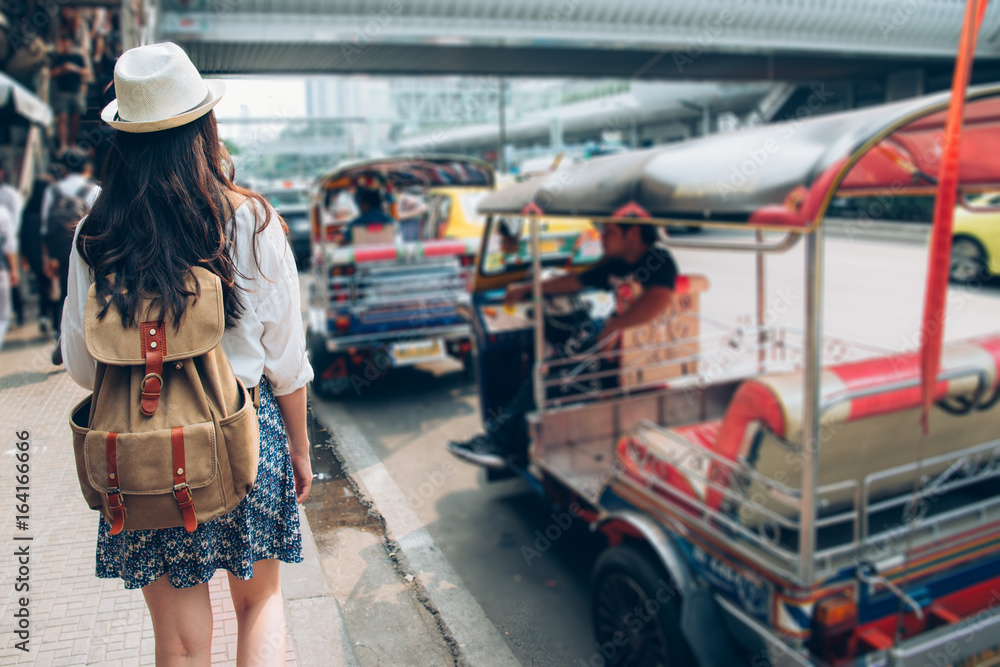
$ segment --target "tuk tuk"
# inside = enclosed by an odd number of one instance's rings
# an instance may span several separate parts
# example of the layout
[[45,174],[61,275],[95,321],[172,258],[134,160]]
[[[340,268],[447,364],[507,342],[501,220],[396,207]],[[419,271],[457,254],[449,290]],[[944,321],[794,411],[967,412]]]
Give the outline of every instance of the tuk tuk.
[[[948,343],[943,348],[926,435],[921,428],[921,374],[919,356],[823,335],[824,213],[834,196],[934,194],[950,94],[942,93],[883,106],[769,125],[592,161],[495,192],[479,204],[487,219],[472,291],[482,413],[486,425],[526,378],[532,378],[537,409],[528,416],[530,446],[527,465],[513,469],[549,501],[586,521],[606,545],[591,578],[596,665],[974,665],[1000,654],[1000,334]],[[583,216],[599,221],[734,228],[754,232],[737,238],[663,238],[666,246],[714,252],[750,253],[756,256],[756,321],[733,326],[700,316],[698,295],[710,285],[703,276],[680,276],[670,311],[642,331],[626,332],[618,350],[553,356],[552,332],[562,326],[598,326],[609,310],[607,295],[585,292],[572,299],[542,295],[541,280],[551,271],[578,271],[601,258],[595,239],[550,239],[533,223],[530,244],[507,244],[506,218],[549,219]],[[1000,85],[969,89],[958,175],[959,194],[996,191],[1000,182]],[[764,271],[767,255],[800,249],[805,261],[804,328],[769,325]],[[506,284],[531,276],[534,301],[513,307],[501,305]],[[594,362],[612,355],[619,359],[616,368]]]
[[[312,190],[311,216],[314,271],[306,331],[315,375],[313,389],[321,395],[336,396],[351,391],[358,392],[393,367],[412,365],[453,357],[467,364],[471,354],[469,326],[460,311],[468,302],[469,277],[477,247],[477,240],[457,239],[407,241],[401,232],[398,208],[399,193],[414,197],[433,187],[493,188],[494,172],[488,163],[472,158],[447,156],[383,158],[343,164],[317,180]],[[383,209],[374,224],[358,224],[360,210],[352,203],[356,190],[375,191]]]

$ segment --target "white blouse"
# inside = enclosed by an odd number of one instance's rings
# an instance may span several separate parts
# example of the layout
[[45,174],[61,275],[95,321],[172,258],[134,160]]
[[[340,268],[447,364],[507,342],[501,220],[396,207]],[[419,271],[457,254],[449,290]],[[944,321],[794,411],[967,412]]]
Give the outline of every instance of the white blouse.
[[[237,275],[236,282],[243,291],[239,293],[245,308],[237,325],[225,331],[221,342],[236,375],[247,388],[257,386],[262,375],[268,378],[275,396],[286,395],[308,384],[313,379],[313,370],[307,358],[300,303],[300,290],[294,258],[276,214],[271,209],[271,222],[257,238],[257,252],[259,270],[252,257],[252,238],[255,227],[251,206],[259,206],[251,198],[236,209],[237,245],[235,249]],[[76,383],[87,389],[93,389],[97,364],[85,346],[83,326],[86,297],[93,280],[89,266],[80,258],[74,243],[70,257],[67,294],[62,317],[62,341],[63,357],[68,373]]]

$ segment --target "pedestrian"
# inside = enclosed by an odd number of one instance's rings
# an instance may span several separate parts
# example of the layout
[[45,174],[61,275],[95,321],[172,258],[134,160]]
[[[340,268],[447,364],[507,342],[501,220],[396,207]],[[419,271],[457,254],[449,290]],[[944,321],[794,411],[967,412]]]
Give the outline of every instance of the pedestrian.
[[12,288],[16,288],[19,282],[19,272],[16,236],[12,217],[5,207],[0,207],[0,347],[1,349],[11,320],[11,304],[10,300]]
[[62,354],[58,339],[62,317],[62,308],[68,291],[67,287],[70,253],[77,224],[96,201],[101,189],[92,181],[92,163],[86,154],[75,149],[64,152],[61,156],[59,162],[64,174],[63,178],[47,189],[43,197],[40,232],[42,240],[43,268],[48,279],[54,283],[52,293],[48,296],[55,303],[53,319],[57,343],[52,354],[52,363],[59,366],[62,362]]
[[[14,238],[19,239],[21,234],[23,205],[23,199],[17,189],[7,183],[7,171],[5,163],[0,160],[0,207],[6,209],[12,221],[14,229]],[[20,290],[16,284],[11,289],[10,298],[14,314],[19,325],[24,324],[24,305]]]
[[79,226],[70,261],[69,289],[63,320],[63,350],[68,372],[79,385],[93,389],[96,364],[86,348],[83,332],[86,296],[91,285],[134,319],[141,291],[184,309],[183,279],[191,267],[200,266],[221,277],[226,328],[221,342],[236,376],[247,387],[259,387],[260,457],[255,486],[232,512],[200,525],[190,534],[183,527],[111,533],[108,522],[99,520],[96,576],[122,579],[127,589],[141,588],[152,619],[157,665],[211,664],[212,610],[207,583],[219,567],[227,570],[238,624],[237,664],[284,665],[285,632],[279,564],[302,561],[298,506],[308,495],[312,478],[306,422],[306,387],[313,374],[307,358],[300,311],[299,283],[293,256],[274,210],[261,196],[235,185],[233,162],[219,142],[213,108],[225,92],[222,82],[203,80],[183,50],[173,43],[140,46],[124,53],[114,69],[117,98],[102,111],[102,119],[118,131],[105,165],[103,189],[93,208]]
[[75,42],[72,34],[66,31],[60,31],[57,40],[57,53],[53,56],[51,72],[53,87],[51,98],[53,109],[56,113],[60,154],[75,144],[79,133],[81,116],[86,110],[86,84],[90,81],[91,73],[85,56]]
[[40,332],[44,334],[55,329],[52,325],[58,304],[51,299],[53,285],[58,289],[58,283],[53,284],[49,277],[49,272],[44,265],[43,258],[41,228],[42,203],[47,189],[56,182],[50,174],[42,172],[37,175],[29,197],[23,209],[21,231],[19,238],[19,253],[23,263],[27,264],[38,292],[38,321]]

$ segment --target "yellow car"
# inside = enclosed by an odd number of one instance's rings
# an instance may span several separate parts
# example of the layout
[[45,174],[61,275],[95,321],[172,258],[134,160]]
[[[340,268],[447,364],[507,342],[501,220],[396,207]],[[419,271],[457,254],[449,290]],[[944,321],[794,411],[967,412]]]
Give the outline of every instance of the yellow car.
[[427,213],[421,235],[422,239],[479,239],[482,235],[486,219],[477,213],[476,209],[480,200],[493,190],[486,188],[468,187],[462,188],[439,187],[429,190],[427,197]]
[[954,218],[954,231],[950,272],[951,280],[958,283],[969,283],[977,279],[983,280],[992,275],[1000,275],[1000,192],[970,196],[956,208]]

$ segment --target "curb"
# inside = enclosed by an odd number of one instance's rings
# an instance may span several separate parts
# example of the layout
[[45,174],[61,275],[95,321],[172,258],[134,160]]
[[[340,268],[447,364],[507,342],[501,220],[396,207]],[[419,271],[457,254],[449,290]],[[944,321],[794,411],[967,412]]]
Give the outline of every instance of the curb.
[[346,471],[383,519],[387,538],[397,546],[396,557],[413,576],[428,604],[436,614],[441,628],[446,633],[445,640],[458,650],[462,664],[490,667],[504,667],[521,665],[503,638],[459,577],[405,498],[404,494],[358,428],[354,425],[346,411],[338,404],[336,424],[322,424],[335,437],[337,453],[345,463]]

